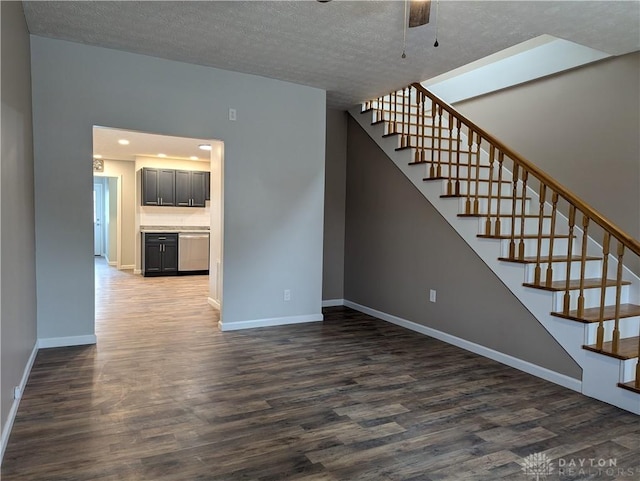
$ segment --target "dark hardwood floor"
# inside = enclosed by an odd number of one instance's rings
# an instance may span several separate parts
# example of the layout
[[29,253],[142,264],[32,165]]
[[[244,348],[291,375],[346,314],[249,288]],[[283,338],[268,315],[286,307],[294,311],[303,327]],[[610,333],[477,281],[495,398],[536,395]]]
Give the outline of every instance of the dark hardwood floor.
[[[536,475],[522,471],[523,457],[544,452],[555,468],[545,480],[590,479],[640,480],[640,418],[487,359],[346,308],[325,309],[326,322],[221,333],[217,327],[217,312],[207,304],[208,277],[144,278],[97,264],[97,346],[40,350],[24,394],[2,466],[2,481],[228,480],[365,481],[388,480],[536,480]],[[570,461],[585,463],[570,470]],[[602,461],[608,463],[606,469],[596,466]]]

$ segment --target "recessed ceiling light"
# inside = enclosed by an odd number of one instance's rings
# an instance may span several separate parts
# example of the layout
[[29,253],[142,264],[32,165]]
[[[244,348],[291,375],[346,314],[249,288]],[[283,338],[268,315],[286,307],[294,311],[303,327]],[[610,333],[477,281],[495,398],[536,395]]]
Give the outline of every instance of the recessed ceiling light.
[[201,144],[197,147],[199,147],[199,149],[207,151],[211,151],[212,149],[211,145],[209,144]]
[[93,158],[97,159],[101,159],[102,157],[102,155],[96,154],[92,156],[94,157]]
[[129,145],[130,143],[130,141],[126,139],[119,139],[118,142],[120,145]]
[[162,153],[157,154],[158,157],[162,157],[162,158],[166,157],[166,154]]
[[192,156],[191,155],[190,160],[198,160],[198,157],[196,156]]

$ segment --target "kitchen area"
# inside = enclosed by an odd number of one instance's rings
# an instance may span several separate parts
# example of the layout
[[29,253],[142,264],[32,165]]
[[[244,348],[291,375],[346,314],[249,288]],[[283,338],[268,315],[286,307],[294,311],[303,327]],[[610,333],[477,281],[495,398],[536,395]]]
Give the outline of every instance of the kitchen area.
[[[110,198],[105,202],[112,206],[109,222],[102,225],[109,231],[103,233],[97,228],[95,236],[104,236],[105,243],[103,256],[109,266],[148,278],[162,276],[209,275],[210,283],[209,303],[219,308],[220,297],[221,265],[222,141],[185,138],[94,126],[94,185],[100,181],[118,188],[109,190]],[[117,239],[115,249],[106,239]]]

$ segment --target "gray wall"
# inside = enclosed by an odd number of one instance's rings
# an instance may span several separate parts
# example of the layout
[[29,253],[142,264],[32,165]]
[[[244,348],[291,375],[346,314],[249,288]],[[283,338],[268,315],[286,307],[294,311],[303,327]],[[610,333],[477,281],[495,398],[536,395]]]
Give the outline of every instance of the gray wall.
[[326,116],[326,152],[325,185],[324,245],[323,254],[323,300],[343,299],[344,271],[345,204],[346,188],[347,125],[347,113],[343,111],[328,109]]
[[[348,145],[345,260],[345,298],[352,301],[450,334],[575,378],[581,378],[581,369],[466,244],[354,120],[350,118],[348,126]],[[437,303],[429,303],[429,289],[437,289]]]
[[550,174],[634,237],[640,238],[640,83],[640,51],[591,64],[577,69],[456,104],[455,107],[472,120]]
[[0,195],[1,236],[0,240],[1,286],[1,307],[0,311],[1,347],[0,422],[3,430],[13,401],[12,387],[19,385],[27,363],[36,343],[36,306],[34,207],[33,158],[29,39],[21,2],[3,2],[1,4],[1,57],[2,63],[1,86],[1,172]]
[[[32,52],[38,300],[38,337],[48,338],[94,335],[94,294],[91,215],[92,153],[92,125],[98,125],[187,137],[220,139],[225,142],[224,179],[224,269],[222,318],[225,324],[246,320],[315,315],[321,312],[322,280],[322,248],[325,128],[325,91],[249,75],[39,37],[31,37]],[[237,108],[237,122],[228,121],[228,108]],[[283,289],[292,289],[292,301],[283,302]]]

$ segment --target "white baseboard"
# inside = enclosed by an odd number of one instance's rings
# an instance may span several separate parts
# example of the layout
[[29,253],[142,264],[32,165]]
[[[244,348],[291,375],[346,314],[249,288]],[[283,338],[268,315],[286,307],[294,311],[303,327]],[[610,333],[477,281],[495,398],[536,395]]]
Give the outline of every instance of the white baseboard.
[[65,347],[96,344],[97,340],[96,335],[85,335],[83,336],[57,337],[55,338],[42,338],[38,340],[38,348],[46,348]]
[[220,306],[221,308],[219,301],[214,299],[210,297],[208,297],[207,301],[209,302],[207,303],[216,309],[220,310]]
[[117,261],[108,261],[108,265],[112,267],[116,267],[117,265]]
[[330,307],[343,306],[345,301],[343,300],[345,299],[329,299],[327,300],[323,300],[322,303],[322,307]]
[[[1,465],[10,434],[17,414],[20,401],[20,399],[14,399],[3,428],[0,440],[0,465]],[[22,377],[19,384],[20,392],[23,394],[34,362],[38,351],[38,342],[37,340],[34,346],[25,366]]]
[[223,322],[221,319],[218,324],[221,331],[228,331],[263,327],[279,326],[283,325],[323,321],[323,315],[319,313],[317,314],[311,314],[307,315],[260,319],[244,321],[230,322]]
[[578,392],[582,391],[582,381],[568,376],[503,353],[432,328],[355,303],[345,299],[344,305],[356,310],[391,323],[437,339],[496,361],[522,371]]
[[119,269],[120,270],[138,270],[134,268],[137,266],[133,265],[121,265]]
[[135,275],[140,275],[142,274],[142,270],[140,269],[134,269],[133,272]]

